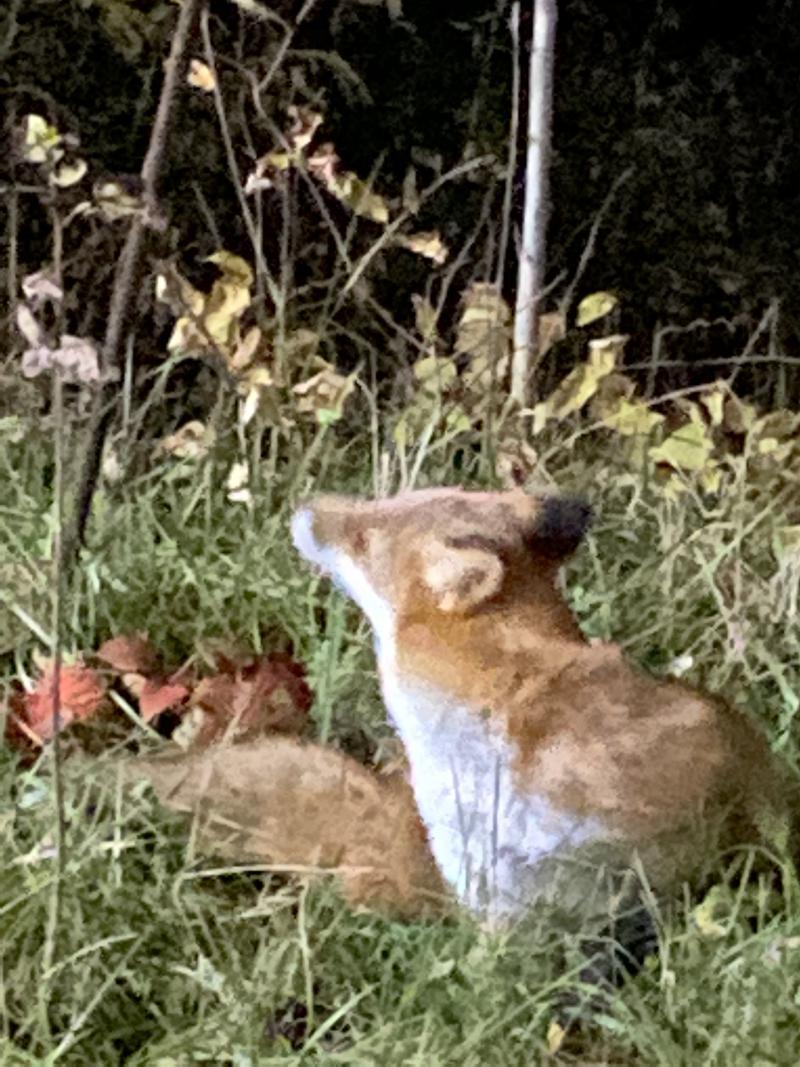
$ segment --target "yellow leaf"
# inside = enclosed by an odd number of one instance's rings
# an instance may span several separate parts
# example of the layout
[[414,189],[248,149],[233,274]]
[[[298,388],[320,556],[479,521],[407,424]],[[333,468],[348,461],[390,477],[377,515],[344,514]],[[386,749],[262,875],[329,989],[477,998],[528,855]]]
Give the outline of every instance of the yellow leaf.
[[695,907],[692,913],[694,923],[702,938],[716,940],[726,937],[727,929],[714,917],[723,898],[719,887],[715,886],[708,893],[701,904]]
[[399,236],[397,240],[400,245],[415,253],[431,260],[438,265],[445,263],[449,254],[448,248],[442,241],[438,231],[431,231]]
[[548,421],[550,416],[550,409],[547,401],[543,401],[535,404],[532,414],[531,434],[534,436],[538,435],[544,428]]
[[225,251],[220,251],[208,257],[207,261],[215,264],[222,271],[222,277],[214,282],[211,292],[205,302],[202,317],[203,328],[229,361],[233,358],[239,344],[238,325],[242,314],[251,304],[250,287],[253,281],[253,273],[249,264],[242,258]]
[[589,361],[599,370],[609,373],[613,370],[623,354],[625,345],[629,339],[628,335],[615,334],[600,338],[593,339],[588,342],[589,354]]
[[237,283],[243,287],[249,288],[253,283],[254,277],[252,268],[248,262],[241,257],[225,250],[221,250],[207,257],[206,261],[216,265],[222,273],[224,278]]
[[713,494],[719,492],[721,485],[722,477],[722,473],[721,469],[715,460],[709,459],[705,467],[699,472],[698,481],[700,488],[705,492]]
[[29,114],[25,116],[24,125],[23,157],[27,162],[34,163],[56,162],[63,157],[63,150],[59,147],[62,141],[61,133],[41,116],[37,114]]
[[247,177],[244,189],[245,194],[249,195],[257,191],[274,187],[279,175],[290,169],[298,160],[298,156],[294,153],[288,153],[284,151],[274,151],[258,159],[253,170]]
[[600,291],[583,298],[578,307],[576,322],[579,327],[585,326],[606,316],[618,305],[618,298],[611,293]]
[[87,172],[88,168],[87,162],[83,159],[79,158],[70,163],[62,163],[51,173],[49,178],[50,182],[60,188],[68,188],[80,182]]
[[216,87],[216,79],[214,73],[206,63],[194,58],[190,60],[189,71],[187,75],[187,81],[190,86],[198,88],[203,91],[208,93],[213,92]]
[[714,387],[702,394],[700,400],[708,412],[712,426],[717,427],[721,426],[723,422],[725,409],[725,403],[728,393],[727,386],[723,383],[717,383]]
[[549,1025],[547,1033],[547,1044],[549,1055],[556,1055],[560,1050],[566,1036],[566,1031],[557,1020],[553,1019]]
[[660,445],[649,448],[649,456],[655,464],[666,464],[679,470],[700,471],[706,467],[714,449],[714,443],[710,437],[706,426],[698,421],[691,421],[672,433]]
[[664,421],[664,416],[651,410],[645,403],[633,401],[623,397],[619,402],[615,410],[608,413],[602,420],[606,427],[625,437],[648,437],[656,427]]
[[389,211],[385,199],[371,190],[368,185],[353,175],[344,175],[344,179],[349,179],[349,183],[341,186],[342,192],[340,198],[350,206],[356,214],[365,217],[382,224],[389,223]]
[[757,445],[757,451],[759,455],[771,455],[778,451],[780,444],[779,440],[774,437],[766,437],[758,440]]
[[194,319],[188,316],[181,316],[176,322],[167,346],[169,352],[181,352],[187,354],[198,354],[206,351],[209,347],[209,340],[203,331],[199,329]]
[[468,415],[460,405],[456,405],[446,412],[444,421],[446,430],[451,433],[459,433],[469,431],[472,427],[472,423]]
[[413,367],[413,372],[425,392],[434,394],[438,393],[454,381],[457,376],[457,371],[452,359],[432,355],[416,361]]
[[614,371],[615,363],[615,350],[613,346],[602,344],[590,351],[589,361],[574,368],[544,402],[546,408],[533,418],[535,424],[543,417],[561,419],[580,410],[595,394],[601,381]]
[[503,382],[507,373],[510,355],[511,331],[511,311],[494,284],[478,282],[471,285],[466,291],[463,302],[463,310],[459,321],[455,345],[455,353],[469,356],[469,363],[464,373],[465,382],[471,391],[489,389],[493,383]]

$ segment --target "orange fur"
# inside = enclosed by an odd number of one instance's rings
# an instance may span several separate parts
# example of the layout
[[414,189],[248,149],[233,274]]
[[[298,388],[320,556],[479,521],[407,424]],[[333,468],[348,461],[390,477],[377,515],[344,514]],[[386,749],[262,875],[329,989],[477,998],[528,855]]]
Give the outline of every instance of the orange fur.
[[[544,798],[557,811],[599,820],[606,829],[607,846],[625,861],[638,852],[656,889],[695,872],[713,847],[757,840],[762,814],[780,812],[786,796],[786,778],[762,737],[739,712],[680,683],[656,680],[628,664],[615,645],[589,646],[557,586],[558,567],[580,538],[579,515],[573,506],[537,500],[521,492],[473,493],[447,489],[404,493],[378,503],[324,496],[309,504],[311,532],[317,544],[356,564],[393,611],[395,651],[392,669],[398,677],[423,682],[492,721],[513,747],[516,784],[522,794]],[[567,507],[559,526],[558,506]]]
[[[178,757],[157,757],[136,764],[170,806],[195,812],[214,850],[303,872],[326,871],[339,876],[350,903],[412,916],[448,910],[454,899],[441,874],[460,897],[475,903],[452,866],[453,826],[442,816],[460,782],[449,778],[448,744],[460,758],[471,806],[482,816],[490,809],[494,764],[505,760],[504,811],[510,812],[499,859],[514,851],[516,826],[525,840],[505,871],[513,888],[529,862],[538,878],[560,854],[558,820],[583,832],[589,861],[626,871],[638,856],[651,887],[661,891],[697,874],[720,847],[757,841],[766,815],[782,815],[793,787],[761,736],[739,712],[678,682],[656,680],[628,663],[615,645],[587,643],[557,585],[558,567],[581,539],[586,516],[575,503],[534,499],[521,492],[475,493],[445,489],[411,492],[377,502],[323,496],[298,511],[293,527],[298,548],[314,563],[365,594],[378,634],[379,665],[390,714],[400,692],[413,792],[403,771],[381,776],[330,748],[273,737]],[[566,881],[545,879],[551,899],[584,902],[588,886],[567,863]],[[441,775],[433,795],[425,775]]]

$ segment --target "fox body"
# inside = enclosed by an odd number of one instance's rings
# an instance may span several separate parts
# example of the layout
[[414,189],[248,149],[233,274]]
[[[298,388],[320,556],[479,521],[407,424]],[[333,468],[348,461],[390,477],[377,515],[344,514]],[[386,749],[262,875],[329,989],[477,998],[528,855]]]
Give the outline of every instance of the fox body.
[[692,875],[719,847],[756,839],[765,812],[781,806],[781,775],[764,740],[739,713],[676,682],[659,681],[629,666],[615,645],[587,643],[558,587],[558,568],[582,540],[589,520],[588,508],[574,499],[532,497],[520,491],[490,493],[443,489],[406,492],[380,501],[321,496],[297,509],[291,527],[298,552],[335,582],[366,613],[373,630],[382,691],[388,715],[405,748],[414,800],[441,878],[464,906],[493,924],[521,917],[537,900],[549,900],[571,913],[605,913],[625,874],[637,868],[656,891]]

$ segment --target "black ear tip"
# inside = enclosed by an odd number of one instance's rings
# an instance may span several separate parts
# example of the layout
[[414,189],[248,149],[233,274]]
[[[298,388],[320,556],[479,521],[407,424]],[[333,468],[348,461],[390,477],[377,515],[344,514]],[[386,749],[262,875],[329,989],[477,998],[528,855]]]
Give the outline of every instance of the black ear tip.
[[542,501],[536,525],[535,534],[538,543],[545,547],[549,546],[555,554],[567,554],[577,548],[585,536],[592,519],[592,508],[585,498],[574,496],[551,496]]

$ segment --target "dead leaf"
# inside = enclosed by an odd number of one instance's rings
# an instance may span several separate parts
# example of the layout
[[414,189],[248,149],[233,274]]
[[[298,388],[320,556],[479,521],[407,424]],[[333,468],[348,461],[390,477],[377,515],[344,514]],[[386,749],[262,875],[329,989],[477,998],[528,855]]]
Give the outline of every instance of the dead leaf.
[[178,458],[193,459],[199,459],[205,456],[214,443],[215,437],[214,430],[198,420],[191,420],[172,434],[166,436],[156,447],[156,452],[165,452]]
[[232,466],[226,480],[227,496],[230,502],[252,504],[252,496],[248,487],[249,477],[249,463],[245,462],[235,462]]
[[230,739],[250,737],[269,732],[298,733],[307,728],[309,711],[313,700],[313,694],[306,681],[304,667],[285,654],[271,653],[232,674],[220,674],[201,680],[192,694],[191,705],[207,714],[193,744],[203,747],[224,736]]
[[[60,674],[59,695],[61,727],[65,727],[73,722],[90,718],[106,706],[106,687],[98,673],[79,662],[74,664],[62,664]],[[53,709],[54,681],[51,663],[41,675],[33,691],[25,695],[24,701],[26,725],[42,740],[49,740],[53,735]]]
[[28,301],[36,307],[40,306],[49,301],[60,303],[63,299],[63,290],[56,280],[55,276],[46,270],[40,270],[25,277],[22,282],[23,293]]
[[243,370],[252,363],[263,339],[262,332],[258,326],[252,326],[237,345],[230,361],[231,369],[236,372]]
[[294,386],[292,391],[297,399],[296,406],[299,414],[313,415],[321,426],[339,420],[343,412],[344,404],[355,388],[355,375],[345,377],[340,375],[333,366],[319,359],[317,363],[322,365],[322,369],[311,378]]
[[194,58],[190,60],[189,71],[187,75],[187,82],[190,86],[198,88],[203,91],[208,93],[213,92],[217,84],[214,73],[206,63],[200,60]]
[[312,155],[308,156],[307,163],[310,172],[327,186],[332,186],[336,180],[336,174],[340,161],[333,144],[329,142],[325,142],[317,147]]
[[250,195],[258,191],[269,189],[275,186],[281,175],[285,174],[293,165],[296,161],[294,155],[283,151],[275,151],[259,158],[256,162],[255,168],[247,177],[244,188],[245,195]]
[[450,251],[441,239],[438,231],[432,231],[398,236],[397,241],[401,246],[417,254],[429,259],[438,265],[445,264]]
[[159,656],[146,636],[142,634],[120,635],[105,641],[96,652],[98,658],[120,672],[137,672],[148,675],[157,670],[159,665]]
[[541,314],[538,320],[538,353],[540,358],[544,357],[553,345],[563,340],[566,335],[566,324],[564,314],[558,311]]
[[[184,703],[190,697],[190,690],[183,685],[149,678],[143,678],[143,684],[137,696],[139,706],[139,710],[143,720],[148,723],[161,714],[166,711],[174,709]],[[130,686],[126,680],[126,685]]]
[[93,198],[97,207],[108,221],[116,221],[130,216],[142,210],[143,206],[141,198],[128,190],[118,181],[110,180],[96,183],[93,189]]
[[291,104],[286,110],[293,122],[288,135],[288,139],[295,151],[300,151],[306,148],[310,143],[323,120],[322,114],[306,107]]
[[16,305],[16,320],[17,328],[24,338],[28,345],[37,348],[43,345],[45,337],[44,331],[36,319],[31,310],[25,303],[21,302]]
[[96,346],[87,339],[70,335],[62,335],[58,347],[52,352],[51,362],[54,367],[60,368],[64,380],[73,383],[89,383],[99,381],[100,377],[99,357]]
[[620,408],[622,401],[630,401],[635,391],[635,382],[625,375],[617,372],[613,372],[600,381],[596,392],[590,401],[589,410],[591,417],[596,420],[603,422],[616,416]]
[[79,158],[69,162],[62,162],[50,173],[49,178],[50,183],[60,188],[68,188],[77,184],[81,181],[88,171],[88,165],[86,160]]

